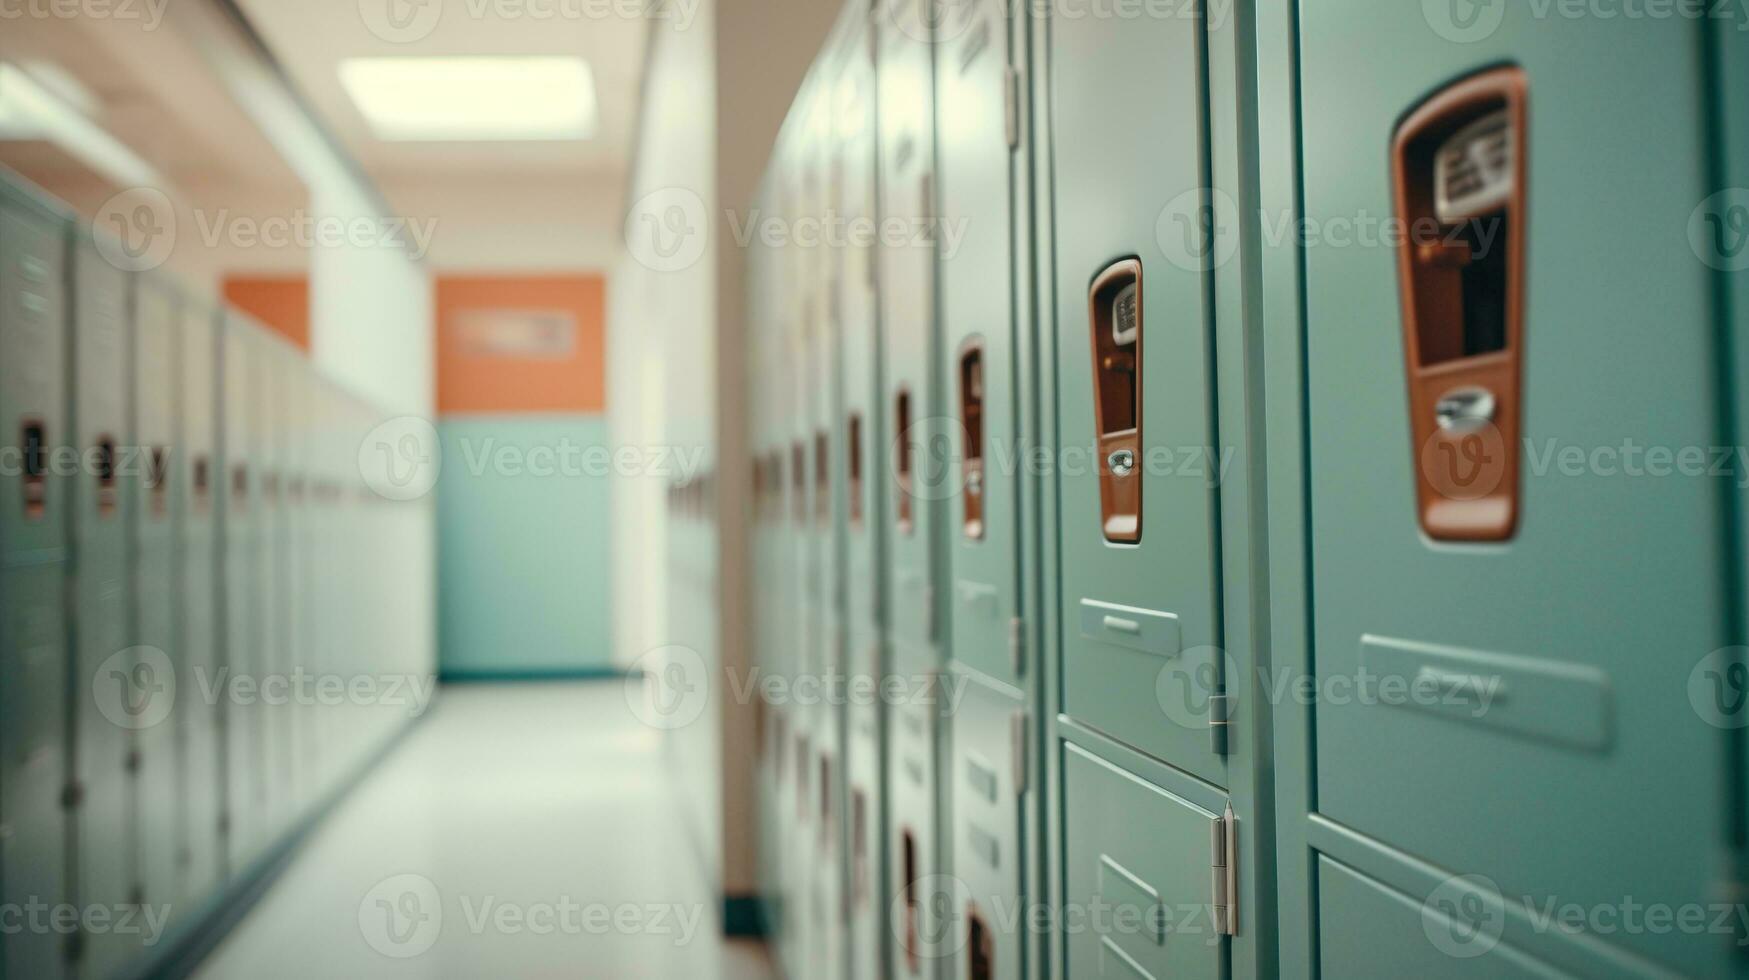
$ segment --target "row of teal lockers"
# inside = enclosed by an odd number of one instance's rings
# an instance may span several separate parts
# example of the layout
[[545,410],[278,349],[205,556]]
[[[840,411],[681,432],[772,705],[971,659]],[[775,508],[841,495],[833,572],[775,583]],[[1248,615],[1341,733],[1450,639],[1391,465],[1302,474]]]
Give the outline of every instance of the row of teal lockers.
[[1535,4],[1291,3],[1089,5],[883,0],[849,9],[793,108],[762,189],[749,285],[760,747],[760,892],[784,971],[792,978],[1728,976],[1744,973],[1744,508],[1749,302],[1749,34],[1696,6],[1631,18]]
[[377,414],[316,376],[304,355],[239,314],[202,303],[160,276],[127,273],[105,259],[89,229],[32,189],[10,179],[0,185],[0,420],[6,457],[0,471],[0,927],[0,978],[135,976],[162,966],[199,931],[408,717],[407,701],[349,687],[355,677],[386,685],[404,669],[383,662],[395,649],[381,501],[362,481],[357,449]]

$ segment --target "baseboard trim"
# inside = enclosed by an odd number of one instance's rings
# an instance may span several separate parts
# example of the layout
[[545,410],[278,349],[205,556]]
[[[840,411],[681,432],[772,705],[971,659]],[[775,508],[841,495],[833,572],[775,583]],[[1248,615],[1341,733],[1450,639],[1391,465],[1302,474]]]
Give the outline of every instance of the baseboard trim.
[[614,667],[589,667],[522,670],[497,670],[445,669],[439,673],[440,683],[448,685],[518,683],[527,683],[557,681],[595,681],[622,680],[629,675],[622,669]]

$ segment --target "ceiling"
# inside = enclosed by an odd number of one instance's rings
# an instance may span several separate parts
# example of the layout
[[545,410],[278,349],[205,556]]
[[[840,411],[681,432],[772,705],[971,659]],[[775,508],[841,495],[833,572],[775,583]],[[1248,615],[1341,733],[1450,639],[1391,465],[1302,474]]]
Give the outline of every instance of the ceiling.
[[[180,32],[143,28],[142,22],[121,18],[24,18],[8,19],[0,35],[0,58],[69,83],[89,102],[88,115],[155,167],[171,187],[247,186],[271,192],[294,190],[302,187],[293,172]],[[41,185],[58,189],[70,182],[102,180],[82,163],[48,143],[21,141],[0,143],[0,161]]]
[[[494,180],[599,178],[618,182],[627,169],[633,143],[646,31],[639,4],[618,0],[237,0],[238,4],[325,125],[342,141],[350,155],[382,186],[484,176]],[[513,55],[579,55],[591,64],[599,103],[599,126],[592,140],[571,142],[399,143],[378,141],[340,83],[338,66],[344,58],[366,56]]]

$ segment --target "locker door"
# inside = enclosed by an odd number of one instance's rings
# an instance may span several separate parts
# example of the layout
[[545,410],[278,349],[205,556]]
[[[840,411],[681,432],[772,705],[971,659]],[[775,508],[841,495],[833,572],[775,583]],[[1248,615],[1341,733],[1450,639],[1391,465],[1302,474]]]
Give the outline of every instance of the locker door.
[[[136,887],[135,861],[134,778],[130,764],[136,728],[161,721],[166,695],[155,665],[142,658],[130,635],[130,599],[126,560],[129,491],[135,466],[127,407],[130,276],[109,264],[92,244],[81,241],[73,252],[72,429],[80,458],[72,485],[76,728],[74,743],[78,856],[76,891],[81,906],[117,909],[129,903]],[[82,937],[81,971],[100,977],[128,958],[128,937],[106,930]]]
[[[849,228],[841,246],[832,250],[836,280],[834,317],[839,326],[841,395],[837,418],[838,495],[844,572],[844,674],[871,692],[884,674],[884,603],[878,571],[883,542],[884,485],[874,477],[884,426],[879,407],[879,339],[874,242],[858,237],[857,228],[871,225],[876,216],[875,97],[871,33],[863,20],[843,40],[842,59],[827,96],[832,106],[832,210]],[[880,858],[883,815],[881,741],[884,713],[878,700],[863,695],[846,698],[845,789],[842,812],[850,976],[875,980],[884,976],[885,930],[884,865]]]
[[287,645],[290,639],[287,600],[285,518],[287,370],[288,352],[278,338],[264,332],[256,336],[260,359],[260,459],[259,500],[260,539],[258,600],[262,690],[261,721],[263,776],[261,780],[264,842],[276,841],[290,821],[291,729],[295,707],[292,703]]
[[1200,260],[1208,247],[1205,98],[1202,83],[1203,19],[1199,16],[1125,19],[1060,17],[1050,27],[1056,246],[1060,469],[1064,707],[1076,720],[1218,784],[1224,782],[1225,766],[1210,728],[1209,696],[1217,692],[1222,670],[1216,585],[1218,553],[1214,521],[1220,453],[1212,424],[1210,271]]
[[177,699],[178,742],[181,759],[179,798],[182,802],[177,861],[182,881],[178,893],[187,903],[208,897],[225,878],[223,734],[220,701],[206,695],[221,683],[222,652],[218,611],[220,589],[217,512],[223,469],[217,441],[219,416],[218,313],[191,298],[181,306],[180,365],[177,394],[179,454],[172,456],[171,497],[176,529],[177,582],[174,661],[182,694]]
[[224,462],[219,508],[223,539],[222,646],[226,682],[223,711],[225,742],[227,856],[232,873],[244,872],[259,853],[266,835],[265,788],[266,784],[265,715],[260,698],[260,684],[267,661],[263,654],[260,603],[262,540],[261,480],[264,367],[254,326],[233,313],[225,315],[223,327],[221,443]]
[[940,271],[943,348],[948,378],[944,393],[957,466],[946,516],[952,595],[952,658],[988,677],[1012,683],[1020,675],[1013,635],[1018,606],[1018,382],[1015,352],[1014,150],[1017,140],[1017,76],[1011,65],[1009,6],[997,0],[956,4],[939,29],[935,58],[940,209],[943,223],[964,233],[956,249],[942,248]]
[[[63,590],[67,573],[70,481],[55,464],[56,447],[71,448],[66,385],[66,274],[68,227],[65,219],[42,208],[15,188],[0,186],[0,424],[5,426],[2,444],[18,464],[0,469],[0,677],[0,821],[0,895],[8,906],[22,908],[31,900],[63,901],[69,892],[65,874],[67,831],[62,803],[68,769],[66,699],[68,642]],[[0,974],[10,979],[63,976],[66,938],[38,931],[5,936]]]
[[1210,901],[1211,871],[1227,844],[1223,819],[1071,744],[1064,747],[1065,814],[1064,875],[1068,907],[1089,911],[1085,928],[1061,930],[1067,947],[1068,977],[1163,977],[1217,979],[1223,976],[1223,940],[1214,926]]
[[[132,544],[133,638],[144,654],[157,661],[153,675],[167,670],[176,680],[175,660],[179,646],[176,631],[176,516],[173,504],[177,483],[186,471],[179,468],[183,451],[178,439],[176,415],[180,352],[178,318],[182,315],[178,299],[166,282],[144,277],[137,283],[132,340],[130,397],[135,449],[140,454],[137,473],[126,487],[132,498]],[[176,701],[194,695],[184,688],[172,702],[170,716],[136,731],[140,897],[150,905],[181,904],[176,865],[181,772],[177,725],[180,714]]]
[[[844,288],[843,250],[824,242],[804,247],[811,311],[807,320],[810,365],[809,414],[812,436],[812,551],[815,571],[817,621],[811,678],[824,682],[843,676],[849,664],[846,571],[846,457],[844,328],[837,300]],[[813,873],[813,976],[843,977],[851,957],[846,915],[849,869],[847,850],[847,710],[841,699],[820,697],[815,704],[812,820],[817,835]],[[809,97],[803,185],[806,214],[823,222],[832,217],[844,177],[836,165],[835,70],[818,71]],[[835,65],[840,58],[835,49],[821,59]]]
[[[286,598],[284,668],[290,677],[308,684],[311,612],[310,603],[310,537],[312,530],[309,520],[311,406],[308,362],[300,352],[288,353],[284,407],[285,455],[282,464],[283,513],[281,562],[284,575],[281,586]],[[309,697],[291,704],[285,752],[289,819],[295,822],[305,816],[311,804],[313,717]]]
[[1028,975],[1024,958],[1031,933],[1022,905],[1024,890],[1022,843],[1025,839],[1022,808],[1024,750],[1026,701],[961,673],[952,679],[967,686],[952,728],[952,767],[946,775],[954,832],[949,845],[952,875],[934,880],[924,890],[924,900],[937,905],[936,924],[951,927],[923,937],[926,950],[949,960],[946,975],[964,980],[1015,980]]
[[[887,976],[894,978],[934,977],[939,966],[926,940],[948,926],[936,920],[938,906],[925,900],[925,884],[943,871],[937,759],[945,723],[939,705],[931,702],[942,667],[937,608],[945,591],[937,578],[945,475],[933,469],[945,455],[935,450],[936,441],[945,437],[936,352],[941,347],[935,315],[936,249],[931,239],[878,251],[881,387],[878,411],[884,429],[869,462],[883,483],[884,591],[888,599],[889,670],[922,695],[891,708],[885,729],[887,908]],[[877,18],[879,105],[879,176],[882,219],[926,222],[933,212],[933,72],[931,44],[910,26],[922,23],[927,0],[888,0]]]
[[[1719,439],[1711,270],[1684,242],[1690,216],[1708,196],[1702,20],[1534,18],[1528,6],[1500,5],[1480,20],[1427,19],[1419,7],[1334,2],[1300,12],[1303,103],[1342,109],[1304,117],[1302,183],[1308,228],[1384,215],[1431,223],[1403,245],[1303,247],[1314,652],[1319,681],[1377,677],[1378,697],[1325,696],[1313,707],[1319,813],[1403,857],[1364,861],[1355,869],[1401,887],[1409,854],[1452,875],[1486,876],[1510,906],[1551,901],[1587,909],[1707,902],[1723,876],[1727,710],[1727,618],[1720,478],[1626,469],[1602,455],[1632,445],[1702,453]],[[1626,949],[1659,967],[1697,976],[1726,973],[1731,940],[1710,930],[1623,929],[1606,936],[1535,935],[1537,950]]]

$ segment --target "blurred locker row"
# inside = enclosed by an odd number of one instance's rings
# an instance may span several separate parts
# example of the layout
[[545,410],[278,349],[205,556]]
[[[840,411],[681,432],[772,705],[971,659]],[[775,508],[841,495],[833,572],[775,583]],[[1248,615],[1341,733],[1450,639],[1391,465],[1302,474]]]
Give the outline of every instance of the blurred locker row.
[[242,314],[201,300],[163,275],[131,273],[124,247],[17,178],[0,179],[0,448],[0,785],[0,896],[11,920],[0,933],[0,978],[143,976],[240,898],[231,886],[254,878],[391,736],[406,712],[383,699],[348,698],[347,684],[387,683],[384,572],[394,560],[381,541],[383,499],[363,481],[357,453],[381,414],[315,373],[302,352]]
[[755,205],[790,232],[755,240],[748,265],[754,655],[773,683],[757,699],[760,892],[781,971],[793,978],[1742,975],[1744,852],[1744,482],[1733,472],[1632,473],[1598,464],[1597,447],[1653,446],[1673,460],[1731,445],[1746,419],[1749,174],[1745,36],[1716,18],[1561,18],[1514,5],[1280,3],[1148,5],[1134,16],[1073,16],[1065,4],[861,0],[849,6],[796,98]]

